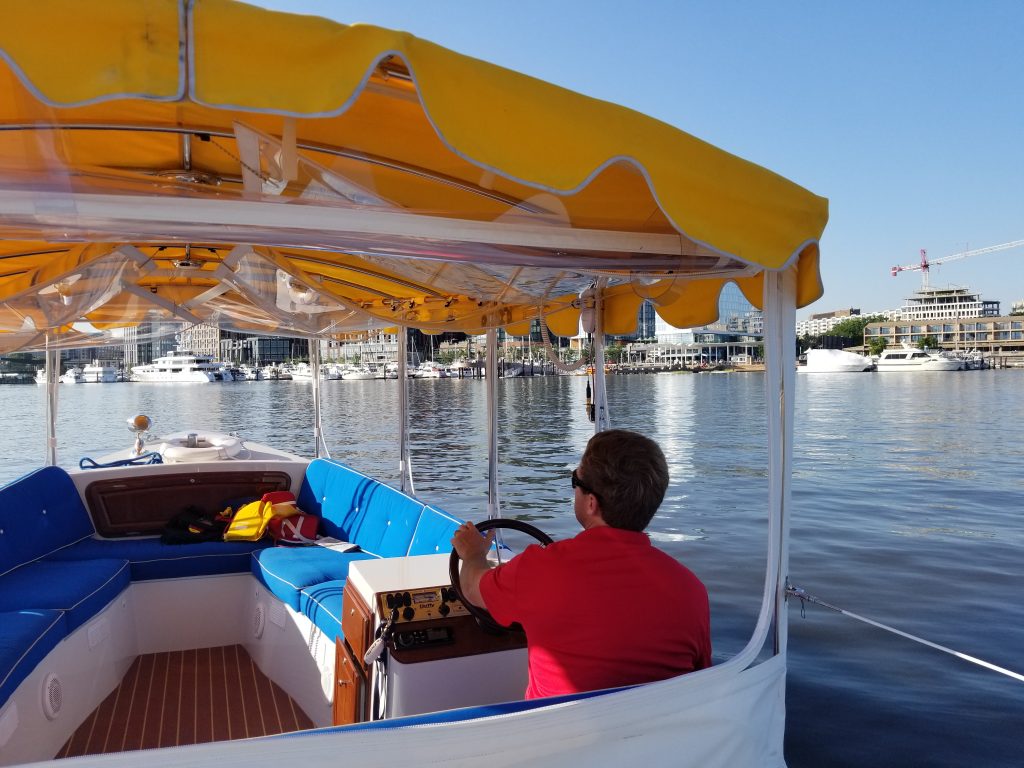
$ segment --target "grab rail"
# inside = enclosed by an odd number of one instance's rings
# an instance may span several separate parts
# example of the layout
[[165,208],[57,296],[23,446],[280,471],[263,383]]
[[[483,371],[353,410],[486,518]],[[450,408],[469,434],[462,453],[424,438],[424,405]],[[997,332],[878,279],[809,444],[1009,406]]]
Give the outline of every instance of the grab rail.
[[137,466],[164,463],[163,458],[160,453],[151,451],[132,458],[113,461],[106,463],[99,463],[89,457],[83,457],[79,463],[79,468],[83,470],[97,468],[107,468],[125,466]]

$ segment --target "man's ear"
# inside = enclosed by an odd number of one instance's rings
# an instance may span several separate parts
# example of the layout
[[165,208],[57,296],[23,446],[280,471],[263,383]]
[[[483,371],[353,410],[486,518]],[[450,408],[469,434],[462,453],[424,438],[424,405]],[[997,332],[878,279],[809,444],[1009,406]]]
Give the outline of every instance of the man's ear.
[[596,523],[603,523],[603,513],[601,509],[600,504],[597,499],[593,494],[586,494],[583,514],[588,521]]

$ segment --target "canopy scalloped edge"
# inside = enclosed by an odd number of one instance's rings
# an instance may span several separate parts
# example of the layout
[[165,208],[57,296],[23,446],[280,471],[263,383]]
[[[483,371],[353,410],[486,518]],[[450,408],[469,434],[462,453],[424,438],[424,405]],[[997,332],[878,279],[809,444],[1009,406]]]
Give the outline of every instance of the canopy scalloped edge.
[[[199,0],[188,8],[179,2],[177,19],[168,20],[167,4],[141,0],[115,0],[89,10],[101,30],[104,14],[117,14],[144,28],[148,44],[96,47],[79,28],[82,18],[73,12],[40,14],[40,3],[66,12],[75,5],[64,0],[40,0],[22,8],[8,28],[27,38],[26,25],[45,23],[52,39],[54,24],[70,46],[59,59],[74,63],[79,89],[70,92],[67,74],[51,57],[19,47],[19,57],[8,54],[11,38],[0,34],[0,50],[20,78],[42,101],[57,106],[95,103],[131,94],[164,101],[178,97],[182,77],[187,78],[188,97],[200,105],[309,118],[341,114],[351,106],[382,59],[395,54],[407,64],[426,117],[449,149],[472,164],[534,188],[565,196],[579,190],[611,163],[628,161],[642,172],[659,207],[680,232],[700,245],[750,264],[776,270],[788,267],[810,241],[818,241],[827,217],[827,202],[779,176],[654,119],[446,49],[410,35],[367,25],[346,26],[320,18],[277,13],[223,0]],[[161,73],[154,88],[142,90],[131,76],[140,69]],[[274,57],[252,57],[252,50],[275,50]],[[88,56],[77,55],[76,47],[87,47]],[[182,38],[173,46],[171,32]],[[93,74],[77,72],[84,64]]]
[[[601,172],[618,163],[629,164],[642,176],[653,201],[679,233],[697,245],[761,271],[734,280],[754,306],[762,305],[763,270],[796,270],[798,305],[803,307],[822,296],[818,243],[827,218],[827,201],[772,173],[652,118],[448,50],[410,35],[367,25],[345,26],[325,19],[272,12],[224,0],[110,0],[85,12],[77,0],[34,0],[5,7],[7,23],[0,31],[0,57],[23,86],[42,103],[54,107],[57,121],[65,108],[135,99],[160,102],[188,100],[201,108],[310,118],[336,116],[346,112],[368,88],[375,70],[391,56],[404,61],[424,118],[447,151],[478,168],[526,186],[564,197],[582,192]],[[661,316],[679,327],[691,327],[717,318],[717,300],[724,280],[720,274],[675,278],[655,303]],[[579,314],[564,295],[540,307],[519,303],[486,318],[520,330],[539,309],[555,334],[575,335]],[[621,283],[606,294],[604,326],[608,333],[625,334],[635,329],[636,310],[643,297],[628,283]],[[30,280],[52,279],[59,258]],[[252,57],[252,50],[276,51],[274,56]],[[54,45],[28,44],[42,35]],[[51,55],[55,45],[62,49],[61,57]]]

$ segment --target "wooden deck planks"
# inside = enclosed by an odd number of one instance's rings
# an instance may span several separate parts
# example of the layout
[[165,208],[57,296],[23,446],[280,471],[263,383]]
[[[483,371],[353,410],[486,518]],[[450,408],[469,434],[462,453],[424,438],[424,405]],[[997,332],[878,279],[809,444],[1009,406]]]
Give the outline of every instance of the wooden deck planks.
[[312,728],[313,724],[288,695],[261,672],[243,646],[230,646],[144,655],[136,658],[120,684],[79,727],[57,755],[59,758],[254,737]]

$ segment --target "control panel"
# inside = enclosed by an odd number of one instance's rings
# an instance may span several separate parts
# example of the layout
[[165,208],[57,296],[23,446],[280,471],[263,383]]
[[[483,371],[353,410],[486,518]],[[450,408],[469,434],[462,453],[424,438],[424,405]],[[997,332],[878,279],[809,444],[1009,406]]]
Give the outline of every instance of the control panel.
[[453,588],[449,586],[431,587],[381,593],[376,594],[378,602],[378,614],[382,617],[393,616],[397,610],[397,622],[421,621],[444,618],[450,616],[465,616],[469,613],[457,596]]
[[427,626],[419,629],[397,630],[394,635],[394,645],[396,649],[402,649],[425,648],[453,644],[455,640],[455,629],[449,625]]

